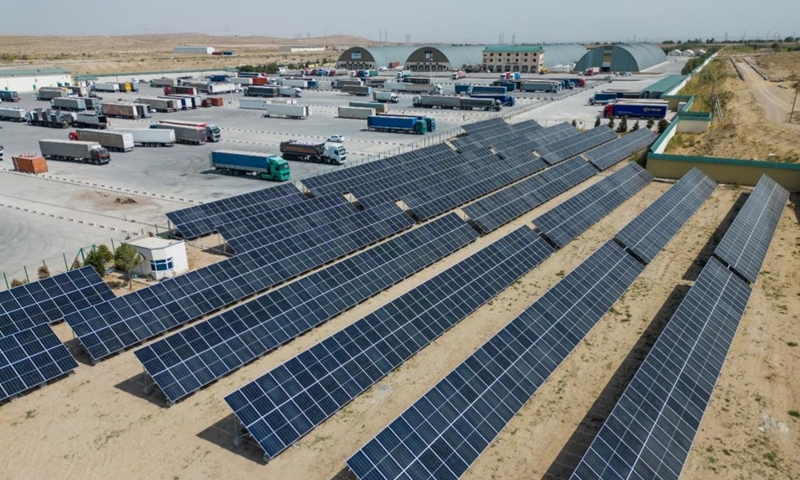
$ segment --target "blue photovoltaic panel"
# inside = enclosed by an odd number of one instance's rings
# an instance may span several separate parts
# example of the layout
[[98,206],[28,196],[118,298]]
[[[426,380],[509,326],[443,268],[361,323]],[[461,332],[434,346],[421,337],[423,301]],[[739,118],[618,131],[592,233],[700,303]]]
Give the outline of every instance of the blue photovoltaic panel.
[[0,336],[10,335],[35,326],[52,323],[63,319],[66,315],[116,297],[91,266],[86,266],[31,283],[0,292]]
[[645,148],[651,145],[659,136],[648,129],[644,128],[629,133],[624,136],[593,149],[583,154],[585,158],[601,171],[605,170]]
[[66,316],[65,319],[93,359],[99,360],[151,337],[254,294],[413,226],[412,219],[394,204],[386,204],[351,216],[334,225],[326,225],[194,271]]
[[32,328],[20,331],[10,335],[0,337],[0,401],[7,399],[70,372],[79,366],[48,325],[39,325]]
[[636,373],[572,475],[572,480],[678,480],[751,294],[750,286],[712,257]]
[[225,398],[237,416],[270,458],[274,457],[357,396],[552,254],[553,249],[529,228],[522,227],[327,339]]
[[453,213],[369,249],[224,313],[136,351],[136,356],[170,402],[174,402],[303,333],[317,326],[475,240],[478,234]]
[[644,266],[613,242],[608,242],[539,299],[430,390],[347,461],[348,466],[360,480],[429,479],[457,479],[464,473],[553,372],[642,272]]
[[614,140],[617,136],[612,129],[607,126],[599,126],[581,133],[575,136],[564,139],[558,140],[545,146],[537,148],[537,151],[547,163],[552,165],[579,154],[607,142]]
[[494,230],[593,176],[597,174],[596,170],[587,163],[579,158],[574,158],[561,163],[505,189],[497,192],[472,204],[463,207],[464,211],[481,232],[487,233]]
[[286,184],[260,190],[167,213],[167,216],[184,238],[194,238],[214,232],[214,228],[218,225],[232,221],[242,217],[256,215],[272,208],[279,208],[306,200],[305,196],[292,184]]
[[533,220],[534,224],[551,240],[561,248],[634,195],[652,181],[653,177],[651,173],[634,163],[627,166],[576,195]]
[[782,213],[789,196],[789,192],[764,173],[714,252],[717,257],[726,263],[751,283],[756,281],[777,227]]
[[655,257],[705,201],[716,188],[717,184],[697,168],[693,168],[668,190],[617,234],[616,238],[635,254],[649,264]]

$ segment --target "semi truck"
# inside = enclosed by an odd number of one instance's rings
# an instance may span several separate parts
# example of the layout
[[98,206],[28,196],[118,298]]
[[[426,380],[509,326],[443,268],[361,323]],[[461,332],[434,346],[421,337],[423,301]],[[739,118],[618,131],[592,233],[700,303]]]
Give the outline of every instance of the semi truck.
[[456,84],[454,85],[455,89],[455,94],[458,95],[465,94],[463,95],[468,95],[470,90],[472,86],[471,84]]
[[367,118],[367,123],[368,129],[372,130],[399,133],[403,133],[424,134],[428,132],[427,123],[426,119],[421,117],[405,116],[400,116],[376,115]]
[[376,114],[381,114],[388,113],[389,110],[387,105],[385,103],[375,102],[349,102],[349,107],[364,108],[368,108],[376,110]]
[[76,119],[73,125],[78,128],[104,129],[108,128],[108,121],[105,116],[94,112],[80,112],[76,115]]
[[16,122],[25,122],[27,119],[26,115],[27,111],[25,109],[14,107],[0,107],[0,120]]
[[262,110],[266,112],[262,117],[275,117],[284,116],[288,118],[299,119],[304,119],[311,115],[311,108],[305,105],[298,105],[294,103],[287,103],[295,101],[289,100],[284,103],[279,100],[274,101],[261,99],[247,99],[243,98],[239,100],[240,108],[247,109]]
[[150,117],[149,108],[147,105],[124,102],[108,102],[104,101],[101,105],[101,113],[108,117],[114,117],[130,119],[145,118]]
[[0,101],[5,102],[19,102],[20,99],[17,91],[0,90]]
[[67,96],[68,92],[65,88],[59,87],[42,87],[37,90],[37,100],[44,101],[49,101],[55,98]]
[[452,79],[455,80],[461,79],[466,77],[466,73],[463,71],[457,71],[452,73]]
[[56,139],[47,139],[43,140],[39,140],[39,145],[43,158],[55,160],[68,160],[99,165],[107,164],[111,161],[109,151],[96,142],[84,141],[76,141]]
[[94,91],[103,92],[120,92],[119,84],[115,83],[95,83],[92,87]]
[[604,106],[603,113],[604,118],[620,117],[643,118],[661,119],[666,116],[668,109],[668,105],[656,103],[655,104],[641,103],[634,103],[620,102],[618,103],[611,103]]
[[150,86],[153,87],[165,87],[169,86],[170,87],[175,86],[176,83],[175,79],[169,78],[162,78],[158,79],[154,79],[150,81]]
[[442,94],[443,90],[441,85],[397,82],[386,82],[384,88],[389,91],[400,92],[438,94]]
[[424,108],[434,108],[471,110],[476,109],[490,111],[499,111],[502,107],[501,101],[490,98],[484,98],[437,96],[415,96],[412,100],[413,107]]
[[77,115],[72,112],[64,112],[53,110],[36,109],[27,112],[26,116],[28,123],[34,126],[40,126],[52,128],[68,128],[75,122]]
[[275,97],[279,96],[292,97],[302,97],[302,89],[294,87],[270,86],[252,86],[245,89],[244,96],[255,97]]
[[136,99],[135,103],[138,103],[148,105],[151,110],[155,110],[157,112],[168,113],[173,112],[179,109],[178,102],[174,99],[170,99],[146,97]]
[[205,89],[199,89],[209,94],[214,94],[231,93],[238,92],[241,88],[237,85],[232,83],[214,83],[207,85]]
[[132,135],[133,142],[136,146],[151,147],[172,147],[176,141],[175,130],[167,129],[149,129],[135,129],[113,130],[116,132]]
[[403,70],[405,71],[400,71],[396,73],[396,78],[397,80],[401,80],[407,77],[410,77],[412,73],[412,72],[408,70]]
[[347,154],[345,147],[341,144],[327,143],[319,143],[290,140],[280,143],[280,151],[284,159],[336,165],[341,165],[345,163]]
[[472,95],[506,95],[508,92],[507,88],[502,86],[473,85],[469,90],[467,94]]
[[259,179],[282,182],[290,179],[290,170],[288,162],[280,157],[264,153],[227,150],[212,151],[209,156],[211,167],[224,174],[238,176],[252,174]]
[[79,129],[69,133],[69,139],[75,141],[88,141],[98,143],[110,151],[127,152],[133,150],[134,146],[134,141],[131,134],[112,130],[106,130],[102,131],[94,129]]
[[170,130],[174,131],[174,136],[177,143],[193,145],[200,145],[205,144],[207,140],[207,136],[205,128],[201,127],[177,125],[161,123],[151,124],[149,128],[151,129]]
[[520,84],[520,90],[527,92],[550,92],[555,93],[560,90],[558,82],[544,81],[537,81],[533,82],[525,82]]
[[596,92],[591,100],[591,105],[604,105],[609,103],[615,101],[618,97],[616,92],[607,92]]
[[372,96],[372,87],[368,86],[345,85],[341,89],[342,91],[351,95],[362,96]]
[[203,128],[206,134],[206,141],[211,142],[217,142],[221,141],[221,131],[219,127],[215,125],[202,122],[190,122],[174,120],[160,120],[158,124],[176,125]]
[[52,109],[57,110],[71,111],[78,112],[87,110],[85,100],[81,98],[67,97],[59,97],[55,98],[51,101],[52,105]]
[[163,99],[170,99],[175,101],[176,110],[189,110],[198,108],[202,102],[202,98],[198,96],[191,95],[177,94],[172,94],[168,95],[159,96],[158,98]]
[[598,67],[588,67],[585,73],[586,76],[592,76],[597,74],[600,72],[600,68]]
[[397,94],[393,92],[383,91],[373,91],[373,99],[379,102],[397,103],[399,102],[399,98]]
[[374,108],[348,107],[338,107],[338,118],[355,119],[366,119],[370,116],[376,115],[376,112]]
[[281,85],[284,86],[300,88],[309,88],[308,81],[301,79],[281,79]]
[[501,105],[511,107],[515,106],[515,100],[513,96],[505,94],[471,94],[469,98],[473,98],[492,99],[498,101]]
[[192,86],[179,85],[175,86],[165,86],[163,90],[164,95],[180,94],[185,95],[192,95],[196,96],[200,94],[198,88]]

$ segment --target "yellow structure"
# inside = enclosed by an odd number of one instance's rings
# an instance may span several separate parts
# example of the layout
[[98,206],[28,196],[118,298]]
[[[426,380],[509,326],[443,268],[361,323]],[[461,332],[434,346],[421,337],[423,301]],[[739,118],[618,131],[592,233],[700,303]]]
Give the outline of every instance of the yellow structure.
[[500,72],[539,73],[543,66],[544,58],[544,50],[542,46],[526,45],[497,45],[493,46],[488,46],[483,49],[483,67],[492,72]]
[[695,166],[720,184],[729,184],[747,186],[755,186],[763,174],[767,174],[790,192],[800,192],[800,165],[794,164],[732,159],[709,157],[674,155],[649,153],[647,160],[647,170],[658,178],[679,179]]

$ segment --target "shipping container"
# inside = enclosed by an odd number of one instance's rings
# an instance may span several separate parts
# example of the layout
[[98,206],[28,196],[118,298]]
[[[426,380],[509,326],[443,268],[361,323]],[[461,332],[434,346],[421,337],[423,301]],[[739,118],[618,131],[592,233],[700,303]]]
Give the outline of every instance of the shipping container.
[[13,169],[19,172],[35,174],[39,174],[48,172],[47,162],[43,156],[26,156],[12,156]]

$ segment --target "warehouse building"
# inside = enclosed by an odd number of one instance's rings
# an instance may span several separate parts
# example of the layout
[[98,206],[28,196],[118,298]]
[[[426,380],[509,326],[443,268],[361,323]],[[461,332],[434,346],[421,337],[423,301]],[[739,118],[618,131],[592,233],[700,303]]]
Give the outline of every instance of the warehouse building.
[[203,46],[177,46],[173,48],[173,53],[180,54],[213,54],[215,50],[215,47]]
[[469,69],[469,70],[480,69],[482,64],[482,52],[485,47],[479,46],[426,46],[414,50],[409,56],[405,64],[408,69],[414,71],[451,71]]
[[298,46],[281,46],[278,50],[282,52],[297,53],[302,53],[325,52],[325,46],[300,45]]
[[576,70],[583,71],[593,67],[598,67],[603,72],[637,72],[642,71],[667,61],[666,55],[662,49],[654,44],[638,43],[634,44],[625,44],[601,46],[588,51],[575,66]]
[[550,69],[559,66],[568,66],[573,67],[588,51],[583,45],[577,44],[547,44],[542,46],[544,51],[543,66]]
[[0,89],[5,90],[21,92],[30,92],[42,87],[58,86],[71,83],[72,79],[69,71],[56,68],[45,68],[41,69],[0,69]]
[[498,45],[485,47],[482,52],[482,57],[484,69],[493,72],[507,72],[538,73],[541,69],[543,65],[544,50],[541,46],[535,45]]
[[356,46],[345,50],[340,56],[336,64],[336,68],[353,70],[360,69],[377,69],[383,67],[390,67],[396,65],[404,66],[412,52],[414,52],[419,47],[411,46],[366,47]]

